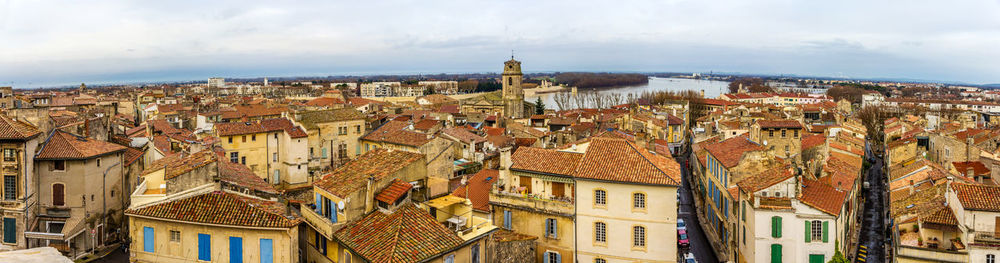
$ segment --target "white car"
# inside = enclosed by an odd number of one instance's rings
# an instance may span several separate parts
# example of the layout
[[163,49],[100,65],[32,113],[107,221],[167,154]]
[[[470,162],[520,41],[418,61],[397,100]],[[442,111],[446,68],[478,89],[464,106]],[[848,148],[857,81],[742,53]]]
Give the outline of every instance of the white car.
[[684,263],[697,263],[696,259],[694,258],[693,253],[687,253],[686,255],[685,253]]
[[678,219],[677,224],[677,230],[685,230],[686,232],[686,224],[684,220],[682,219]]

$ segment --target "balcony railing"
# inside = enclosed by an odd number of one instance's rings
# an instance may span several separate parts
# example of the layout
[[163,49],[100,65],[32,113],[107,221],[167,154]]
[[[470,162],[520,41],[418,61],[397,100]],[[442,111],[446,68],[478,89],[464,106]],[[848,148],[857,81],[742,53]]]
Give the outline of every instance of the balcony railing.
[[308,205],[303,207],[304,209],[301,210],[303,216],[306,222],[314,228],[317,232],[321,233],[328,238],[333,238],[333,233],[340,229],[346,223],[342,221],[337,223],[333,223],[330,219],[324,216],[317,213],[312,205]]
[[979,245],[1000,246],[1000,233],[996,232],[976,231],[971,233],[973,236],[973,243]]
[[569,215],[573,213],[574,209],[574,200],[570,197],[561,197],[547,198],[542,196],[536,195],[513,192],[502,191],[495,188],[491,193],[490,203],[521,207],[540,210],[552,213]]

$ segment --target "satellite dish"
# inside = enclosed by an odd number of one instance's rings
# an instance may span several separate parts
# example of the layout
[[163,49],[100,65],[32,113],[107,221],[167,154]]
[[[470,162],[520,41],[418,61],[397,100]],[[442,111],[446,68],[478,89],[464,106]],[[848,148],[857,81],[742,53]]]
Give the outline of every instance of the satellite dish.
[[345,206],[345,205],[344,201],[339,201],[337,204],[338,210],[343,210]]

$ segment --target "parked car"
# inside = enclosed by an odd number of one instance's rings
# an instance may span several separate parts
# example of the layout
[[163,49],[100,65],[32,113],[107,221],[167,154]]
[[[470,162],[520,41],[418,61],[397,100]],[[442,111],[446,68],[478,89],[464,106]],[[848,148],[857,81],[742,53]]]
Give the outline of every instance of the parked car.
[[686,255],[685,253],[684,262],[687,263],[697,263],[697,262],[692,253],[687,253]]
[[684,220],[682,219],[678,219],[677,225],[677,229],[680,230],[685,230],[686,232],[686,224]]
[[690,246],[686,230],[678,230],[678,245],[683,248],[686,248]]

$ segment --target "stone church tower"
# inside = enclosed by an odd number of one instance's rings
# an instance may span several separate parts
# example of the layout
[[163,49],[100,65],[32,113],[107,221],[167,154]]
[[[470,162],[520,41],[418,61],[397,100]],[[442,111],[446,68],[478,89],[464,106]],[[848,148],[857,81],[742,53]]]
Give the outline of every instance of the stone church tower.
[[506,117],[517,119],[524,118],[524,92],[521,85],[523,75],[521,71],[521,62],[514,60],[513,55],[510,60],[504,63],[505,66],[502,75],[502,93],[504,104],[504,113]]

